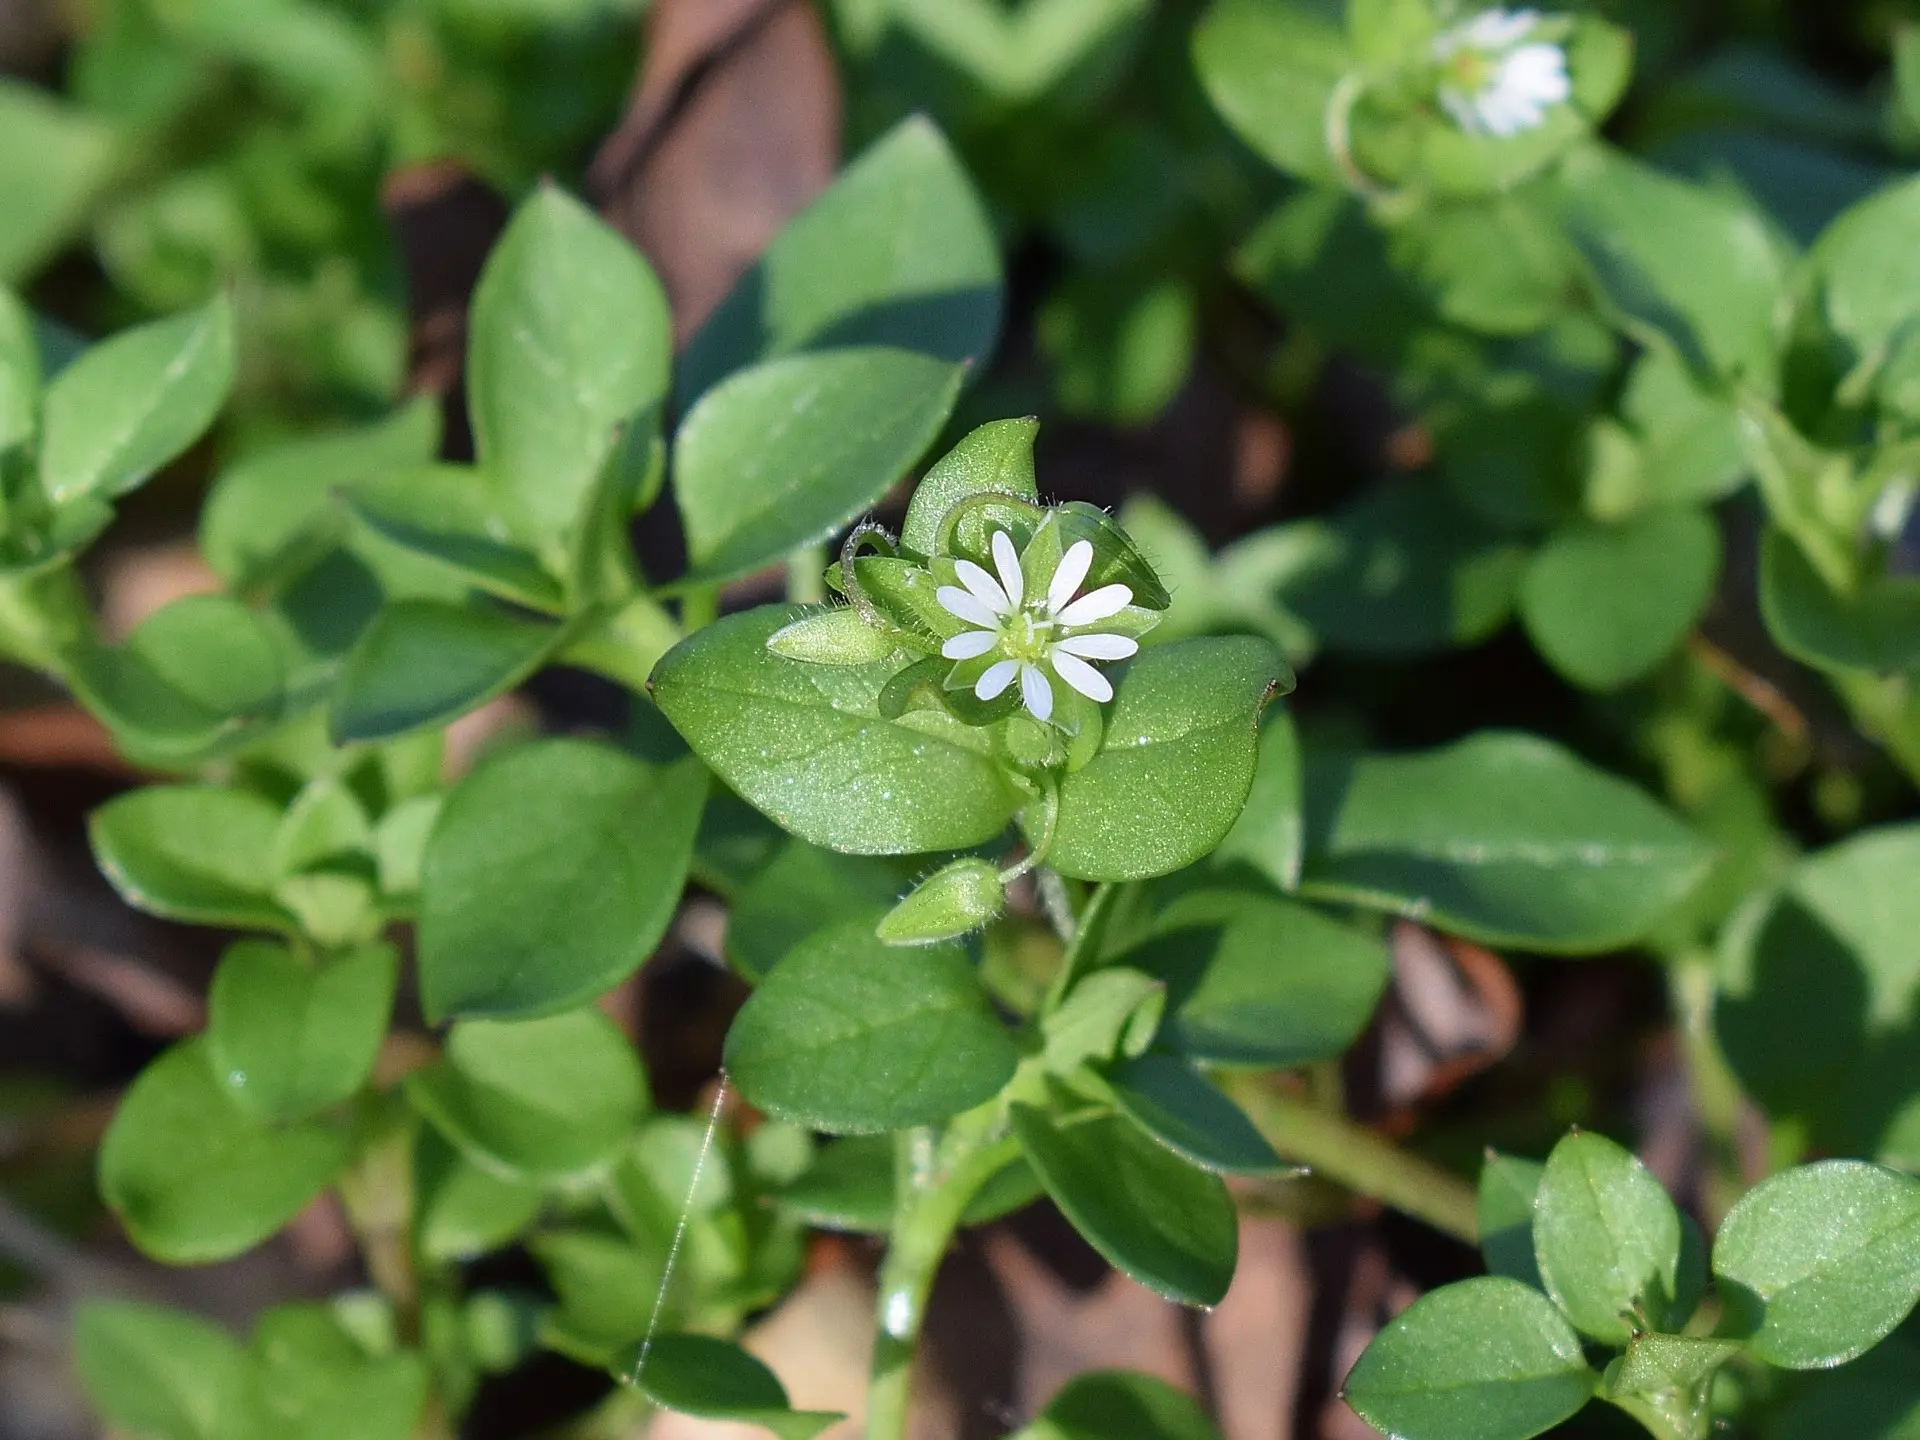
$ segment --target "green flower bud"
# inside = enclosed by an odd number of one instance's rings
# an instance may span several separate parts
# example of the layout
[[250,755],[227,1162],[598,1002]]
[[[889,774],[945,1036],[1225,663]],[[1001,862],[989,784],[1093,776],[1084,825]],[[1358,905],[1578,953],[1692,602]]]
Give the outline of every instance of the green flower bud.
[[943,867],[906,895],[880,922],[877,929],[878,938],[891,945],[927,944],[958,937],[984,926],[1002,911],[1005,896],[996,866],[976,858],[963,858]]
[[899,646],[897,638],[867,622],[855,609],[837,607],[808,614],[772,634],[766,642],[769,650],[785,658],[827,665],[860,665],[885,659]]

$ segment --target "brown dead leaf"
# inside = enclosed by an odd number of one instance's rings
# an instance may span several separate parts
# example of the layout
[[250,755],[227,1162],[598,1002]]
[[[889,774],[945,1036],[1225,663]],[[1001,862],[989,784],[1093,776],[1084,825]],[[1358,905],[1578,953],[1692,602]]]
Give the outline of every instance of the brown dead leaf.
[[651,12],[639,85],[628,115],[598,153],[588,177],[607,217],[647,255],[662,279],[672,305],[677,342],[684,343],[789,218],[832,182],[840,145],[840,91],[825,30],[815,7],[802,0],[659,0]]

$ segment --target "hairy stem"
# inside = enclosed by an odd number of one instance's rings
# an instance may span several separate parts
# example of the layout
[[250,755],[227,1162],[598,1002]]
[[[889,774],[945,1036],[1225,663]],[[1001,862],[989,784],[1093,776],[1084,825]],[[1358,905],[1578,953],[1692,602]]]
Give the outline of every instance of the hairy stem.
[[898,1182],[894,1219],[880,1276],[876,1311],[877,1325],[868,1396],[866,1440],[905,1440],[910,1402],[913,1361],[935,1275],[968,1206],[985,1182],[1019,1154],[1016,1140],[998,1133],[1004,1124],[1004,1105],[998,1100],[955,1120],[937,1150],[928,1131],[908,1131],[896,1137]]
[[1269,1143],[1283,1157],[1309,1166],[1317,1175],[1424,1222],[1470,1246],[1479,1243],[1475,1190],[1450,1172],[1407,1153],[1356,1122],[1280,1092],[1252,1075],[1229,1081],[1230,1092]]
[[1059,967],[1054,976],[1040,1010],[1042,1016],[1050,1015],[1065,998],[1076,976],[1089,962],[1097,951],[1120,889],[1116,883],[1104,882],[1095,888],[1074,925]]

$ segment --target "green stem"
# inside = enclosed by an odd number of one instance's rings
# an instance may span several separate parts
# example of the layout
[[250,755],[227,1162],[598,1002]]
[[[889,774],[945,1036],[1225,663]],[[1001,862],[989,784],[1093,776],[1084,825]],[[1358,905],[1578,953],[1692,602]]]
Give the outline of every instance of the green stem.
[[1452,1173],[1405,1152],[1354,1121],[1279,1092],[1253,1075],[1229,1081],[1229,1091],[1280,1156],[1309,1166],[1318,1175],[1426,1223],[1470,1246],[1478,1243],[1477,1201],[1474,1190]]
[[69,566],[62,565],[44,571],[0,578],[0,655],[60,680],[66,676],[65,654],[90,631],[91,621],[77,576]]
[[1018,1142],[1009,1136],[994,1137],[1004,1124],[1004,1106],[997,1100],[954,1121],[930,1166],[912,1152],[932,1146],[926,1131],[907,1131],[898,1136],[900,1181],[886,1259],[881,1268],[876,1309],[877,1326],[868,1397],[866,1440],[905,1440],[911,1395],[912,1364],[934,1279],[966,1209],[983,1185],[1018,1154]]
[[1714,1037],[1711,1025],[1715,986],[1711,955],[1689,955],[1676,960],[1669,969],[1669,995],[1683,1044],[1689,1088],[1705,1137],[1711,1162],[1701,1191],[1709,1230],[1715,1229],[1744,1189],[1739,1133],[1740,1087]]
[[786,591],[788,601],[798,604],[819,604],[827,599],[825,572],[827,564],[827,552],[824,546],[805,546],[796,550],[788,557]]
[[717,586],[700,586],[688,590],[681,596],[680,613],[681,628],[689,635],[718,619],[719,605],[719,592]]

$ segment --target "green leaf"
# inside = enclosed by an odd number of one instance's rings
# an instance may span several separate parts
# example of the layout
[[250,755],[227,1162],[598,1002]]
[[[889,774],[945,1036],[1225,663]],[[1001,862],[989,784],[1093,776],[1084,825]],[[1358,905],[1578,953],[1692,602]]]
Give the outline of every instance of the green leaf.
[[214,1073],[244,1106],[270,1119],[297,1119],[349,1098],[369,1076],[390,1016],[398,971],[398,956],[391,946],[379,942],[339,956],[305,959],[278,945],[252,940],[239,942],[225,952],[209,992],[208,1055]]
[[278,808],[258,795],[210,786],[149,786],[116,798],[91,816],[88,829],[97,863],[122,896],[133,906],[167,918],[242,929],[287,930],[293,928],[293,917],[269,897],[275,879],[270,862],[281,817]]
[[1723,1222],[1713,1248],[1713,1273],[1728,1310],[1731,1333],[1742,1336],[1753,1356],[1784,1369],[1817,1369],[1839,1364],[1863,1353],[1891,1332],[1920,1301],[1920,1179],[1861,1161],[1830,1160],[1774,1174],[1743,1196]]
[[1033,453],[1040,422],[1032,417],[991,422],[975,428],[930,468],[915,488],[900,532],[901,547],[925,557],[935,550],[942,520],[957,503],[978,494],[1010,494],[1038,503]]
[[1216,866],[1245,862],[1284,892],[1298,886],[1303,858],[1302,759],[1297,729],[1290,713],[1278,704],[1267,710],[1258,743],[1254,778],[1242,813],[1213,854]]
[[1212,1306],[1225,1297],[1237,1256],[1238,1224],[1232,1201],[1219,1178],[1188,1163],[1150,1137],[1125,1116],[1097,1111],[1059,1118],[1031,1106],[1015,1104],[1010,1114],[1022,1148],[1055,1203],[1085,1238],[1116,1267],[1167,1298],[1186,1304]]
[[823,929],[796,947],[769,973],[736,1017],[726,1039],[725,1068],[744,1097],[772,1115],[833,1133],[867,1133],[932,1123],[973,1107],[994,1095],[1011,1077],[1019,1056],[1011,1038],[993,1014],[963,951],[954,944],[933,945],[905,954],[878,939],[871,915]]
[[953,406],[964,372],[955,364],[901,350],[859,347],[774,359],[731,376],[706,393],[681,424],[674,445],[674,490],[684,524],[692,573],[687,583],[717,583],[781,559],[799,546],[820,541],[877,502],[934,441]]
[[331,729],[336,744],[386,739],[433,724],[443,724],[516,686],[535,671],[560,644],[565,632],[554,622],[527,618],[507,610],[423,600],[403,600],[384,607],[356,641],[341,670],[333,697]]
[[1618,316],[1639,336],[1660,338],[1677,347],[1692,367],[1726,379],[1742,379],[1766,392],[1774,385],[1778,368],[1775,308],[1786,277],[1786,258],[1764,219],[1742,199],[1668,176],[1611,148],[1595,146],[1571,156],[1561,175],[1567,221],[1599,288]]
[[1134,880],[1168,873],[1193,863],[1220,842],[1238,817],[1254,777],[1261,708],[1276,691],[1292,687],[1292,673],[1269,643],[1246,636],[1186,640],[1142,652],[1118,677],[1101,750],[1090,763],[1061,781],[1058,817],[1046,863],[1064,875],[1093,880]]
[[1117,1053],[1130,1057],[1140,1055],[1152,1041],[1165,1012],[1165,986],[1154,977],[1121,965],[1106,965],[1079,980],[1059,1007],[1041,1016],[1045,1067],[1055,1075],[1068,1076],[1089,1063],[1102,1064],[1114,1060]]
[[1724,936],[1715,1014],[1715,1033],[1743,1087],[1774,1117],[1797,1119],[1820,1149],[1875,1156],[1906,1167],[1920,1162],[1920,1040],[1911,1018],[1920,995],[1920,962],[1912,938],[1920,932],[1920,824],[1870,830],[1803,860],[1787,877],[1782,892],[1749,908]]
[[1818,284],[1826,320],[1832,331],[1850,344],[1853,362],[1882,359],[1887,348],[1920,312],[1915,296],[1920,286],[1920,270],[1908,241],[1920,219],[1920,181],[1909,179],[1890,185],[1850,207],[1826,229],[1807,256],[1807,267]]
[[1545,1295],[1504,1277],[1485,1277],[1447,1285],[1424,1296],[1380,1331],[1346,1378],[1344,1394],[1349,1405],[1370,1424],[1387,1433],[1427,1440],[1528,1440],[1547,1431],[1585,1407],[1598,1379],[1585,1362],[1578,1336]]
[[488,473],[452,464],[389,471],[352,487],[346,494],[347,503],[363,524],[386,541],[444,571],[455,580],[483,592],[544,613],[559,614],[566,608],[560,584],[546,571],[537,555],[501,535],[503,510],[510,514],[510,502],[498,494],[498,482]]
[[631,1367],[623,1366],[623,1379],[641,1389],[652,1402],[669,1410],[714,1420],[733,1420],[767,1429],[783,1440],[808,1440],[846,1417],[836,1412],[800,1412],[792,1410],[785,1389],[770,1368],[732,1342],[698,1334],[669,1333],[657,1336],[633,1360]]
[[334,490],[429,462],[439,448],[441,423],[438,401],[421,396],[374,425],[337,433],[303,437],[253,451],[221,472],[210,489],[199,519],[199,545],[210,566],[237,589],[254,590],[299,568],[315,548],[315,533],[331,542]]
[[1685,825],[1641,791],[1588,765],[1546,739],[1491,730],[1426,753],[1402,756],[1310,757],[1307,774],[1307,852],[1302,894],[1389,910],[1494,945],[1518,946],[1553,953],[1585,953],[1618,948],[1645,934],[1705,877],[1713,854]]
[[1580,1330],[1602,1342],[1619,1348],[1643,1330],[1677,1331],[1697,1300],[1700,1286],[1682,1272],[1682,1220],[1662,1186],[1633,1154],[1597,1134],[1574,1133],[1559,1142],[1550,1154],[1535,1198],[1532,1228],[1537,1264],[1548,1293]]
[[408,1100],[451,1142],[476,1161],[508,1177],[564,1177],[592,1172],[610,1161],[639,1120],[647,1105],[646,1081],[636,1056],[613,1022],[595,1010],[587,1009],[529,1021],[464,1020],[452,1027],[441,1061],[406,1078]]
[[1476,644],[1498,631],[1508,621],[1526,550],[1450,498],[1442,486],[1406,481],[1384,485],[1319,529],[1326,541],[1316,559],[1285,576],[1277,597],[1300,616],[1327,646],[1368,655],[1407,655]]
[[189,595],[173,601],[147,617],[118,649],[85,641],[67,654],[68,681],[78,697],[113,730],[117,742],[134,760],[180,769],[246,742],[262,724],[281,718],[286,682],[279,648],[269,624],[255,611],[226,595]]
[[253,1378],[247,1352],[237,1339],[213,1324],[178,1311],[127,1301],[86,1299],[74,1317],[73,1357],[88,1398],[110,1424],[126,1432],[172,1440],[233,1440],[252,1423]]
[[1693,508],[1656,511],[1619,525],[1561,530],[1534,556],[1520,587],[1521,614],[1533,643],[1562,674],[1587,689],[1610,690],[1646,676],[1676,647],[1710,602],[1721,563],[1720,532],[1709,516]]
[[42,372],[31,312],[14,293],[0,285],[0,454],[37,434]]
[[1261,0],[1221,0],[1211,8],[1193,34],[1194,64],[1210,99],[1239,137],[1273,164],[1304,180],[1341,183],[1342,177],[1326,145],[1325,114],[1336,83],[1353,67],[1353,59],[1339,26],[1305,6]]
[[1920,1365],[1920,1348],[1898,1336],[1878,1346],[1863,1359],[1826,1373],[1807,1377],[1782,1409],[1768,1440],[1826,1440],[1843,1435],[1849,1440],[1916,1440],[1920,1435],[1920,1396],[1911,1379]]
[[260,1318],[250,1344],[256,1367],[261,1431],[298,1440],[409,1440],[425,1403],[429,1387],[426,1367],[420,1355],[404,1351],[370,1355],[331,1307],[319,1303],[275,1306]]
[[568,1009],[610,989],[640,966],[664,934],[679,902],[707,789],[707,772],[692,756],[664,766],[650,766],[601,744],[561,738],[520,746],[467,776],[449,796],[427,846],[423,864],[419,964],[423,1008],[433,1023],[455,1016],[524,1019]]
[[1483,1261],[1491,1274],[1517,1280],[1543,1292],[1546,1288],[1538,1267],[1533,1229],[1535,1199],[1545,1168],[1543,1163],[1487,1150],[1478,1185],[1477,1218]]
[[1920,578],[1899,574],[1862,575],[1851,595],[1837,592],[1810,562],[1802,548],[1782,530],[1769,525],[1761,544],[1760,605],[1769,633],[1785,652],[1817,668],[1856,668],[1881,674],[1900,673],[1920,665]]
[[771,606],[728,617],[695,633],[661,659],[649,683],[655,702],[693,749],[731,788],[791,833],[828,848],[862,854],[904,854],[968,848],[997,837],[1024,799],[989,753],[989,734],[935,710],[913,710],[896,721],[882,719],[876,703],[895,666],[823,667],[784,660],[766,650],[767,637],[807,611]]
[[611,1368],[621,1365],[621,1355],[646,1333],[664,1276],[664,1247],[637,1244],[622,1236],[597,1229],[547,1230],[528,1242],[561,1304],[541,1318],[539,1342],[583,1364]]
[[886,943],[896,945],[917,945],[958,938],[982,928],[1001,913],[1006,898],[998,866],[970,856],[949,863],[914,887],[879,921],[875,934]]
[[1129,56],[1151,0],[1043,0],[1011,10],[994,0],[894,0],[886,14],[895,26],[963,79],[971,106],[985,102],[994,111],[1051,102],[1073,104],[1089,84],[1102,87],[1117,56]]
[[500,483],[551,559],[563,553],[599,475],[629,425],[654,426],[668,390],[672,329],[666,298],[650,268],[630,243],[557,187],[542,185],[520,208],[488,259],[473,297],[467,388],[480,462]]
[[1208,1170],[1224,1174],[1274,1175],[1292,1173],[1296,1168],[1282,1162],[1240,1109],[1197,1071],[1189,1061],[1158,1051],[1150,1051],[1115,1068],[1104,1077],[1120,1110],[1144,1130],[1186,1160]]
[[909,874],[899,862],[869,857],[840,855],[798,839],[785,839],[774,856],[738,893],[729,911],[725,948],[727,959],[751,982],[760,982],[778,961],[806,937],[852,913],[873,911],[890,905],[907,885]]
[[1179,275],[1167,275],[1150,265],[1136,263],[1126,267],[1077,270],[1047,298],[1036,316],[1036,336],[1041,354],[1053,364],[1056,393],[1065,414],[1101,420],[1122,427],[1138,427],[1151,421],[1177,396],[1192,367],[1196,347],[1199,301],[1194,286]]
[[415,1147],[413,1237],[423,1257],[442,1263],[465,1261],[504,1247],[533,1222],[541,1209],[542,1191],[538,1184],[503,1176],[472,1161],[434,1130],[423,1128]]
[[1338,1057],[1362,1030],[1373,1013],[1390,968],[1386,950],[1379,940],[1301,904],[1247,890],[1196,890],[1177,899],[1156,915],[1149,936],[1112,961],[1166,981],[1169,1011],[1159,1034],[1160,1043],[1200,1061],[1240,1066],[1283,1067]]
[[1166,1440],[1219,1440],[1219,1433],[1195,1398],[1152,1376],[1119,1370],[1083,1372],[1058,1391],[1032,1423],[1016,1432],[1009,1440]]
[[682,359],[678,397],[684,409],[731,373],[767,358],[836,346],[890,346],[957,364],[983,363],[999,330],[1002,282],[1000,251],[990,222],[961,163],[933,124],[918,116],[901,123],[862,153],[829,190],[787,225],[690,342]]
[[0,284],[29,278],[83,228],[88,213],[116,164],[117,136],[101,119],[11,75],[0,79]]
[[135,328],[94,345],[52,381],[45,392],[40,477],[46,498],[57,507],[89,495],[107,499],[135,488],[188,447],[214,420],[234,379],[235,344],[231,303],[223,296],[200,309]]
[[141,1250],[171,1264],[193,1264],[235,1256],[273,1235],[337,1175],[349,1157],[346,1135],[313,1121],[274,1127],[246,1110],[213,1072],[206,1040],[197,1038],[175,1046],[146,1068],[126,1094],[100,1149],[98,1178],[101,1193]]

